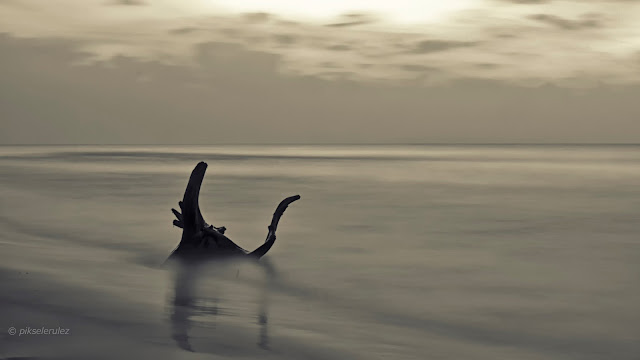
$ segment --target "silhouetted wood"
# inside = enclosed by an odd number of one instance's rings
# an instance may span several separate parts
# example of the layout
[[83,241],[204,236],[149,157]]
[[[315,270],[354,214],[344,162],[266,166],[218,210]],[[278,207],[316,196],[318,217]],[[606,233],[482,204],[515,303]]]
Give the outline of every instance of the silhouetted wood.
[[266,254],[272,247],[276,239],[276,230],[280,219],[289,204],[301,198],[299,195],[288,197],[281,201],[274,212],[271,223],[268,227],[268,232],[265,242],[255,250],[250,252],[237,245],[224,234],[226,230],[225,226],[215,227],[205,222],[199,207],[199,195],[201,186],[207,167],[206,163],[200,162],[192,172],[184,194],[183,200],[179,202],[180,212],[175,209],[171,209],[176,218],[172,223],[183,230],[180,243],[167,260],[176,259],[192,261],[234,256],[247,256],[258,259]]
[[249,254],[251,256],[259,258],[266,254],[273,245],[276,239],[276,235],[275,233],[280,219],[286,209],[288,205],[297,200],[301,198],[298,194],[290,197],[286,198],[280,202],[273,215],[271,224],[268,227],[268,232],[267,237],[264,244]]

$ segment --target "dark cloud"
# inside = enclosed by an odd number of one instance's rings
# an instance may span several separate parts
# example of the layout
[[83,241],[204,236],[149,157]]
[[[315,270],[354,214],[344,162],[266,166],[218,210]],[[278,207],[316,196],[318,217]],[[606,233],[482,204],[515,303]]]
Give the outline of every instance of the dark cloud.
[[512,33],[499,33],[495,35],[496,38],[503,39],[510,39],[517,38],[517,35],[516,35]]
[[528,18],[543,23],[565,30],[573,30],[590,29],[599,28],[603,26],[600,20],[592,14],[586,16],[581,19],[577,20],[572,20],[553,15],[547,14],[535,14],[528,16]]
[[293,27],[298,27],[302,24],[301,23],[290,20],[287,20],[279,19],[274,22],[277,24],[283,26],[290,27],[295,28]]
[[181,28],[178,28],[169,30],[169,33],[172,34],[179,35],[188,34],[201,30],[200,28],[194,27],[185,27]]
[[230,27],[228,28],[222,28],[218,30],[221,33],[227,36],[239,36],[241,35],[241,31],[237,28]]
[[273,16],[271,14],[263,12],[255,12],[251,13],[247,13],[243,14],[243,18],[247,21],[251,23],[262,23],[267,22],[271,20]]
[[[214,75],[216,79],[231,77],[246,79],[248,81],[261,79],[267,76],[272,77],[277,71],[280,60],[279,56],[262,52],[252,51],[246,50],[242,45],[217,42],[209,42],[196,45],[196,59],[201,66],[209,73]],[[243,69],[237,71],[234,69]]]
[[146,5],[145,1],[139,0],[112,0],[108,2],[108,5],[112,5],[129,6],[139,6]]
[[400,66],[401,69],[406,71],[415,72],[422,72],[438,70],[436,68],[418,64],[406,64]]
[[325,71],[318,74],[321,78],[337,80],[347,80],[352,79],[355,74],[353,72],[347,71]]
[[439,52],[457,48],[470,47],[479,44],[476,42],[448,41],[442,40],[424,40],[419,42],[410,50],[412,53],[421,54]]
[[285,45],[295,44],[297,40],[297,36],[289,34],[276,34],[272,37],[277,43]]
[[364,25],[374,23],[378,21],[378,18],[370,14],[360,13],[352,13],[350,14],[345,14],[341,16],[339,22],[329,24],[326,26],[333,27],[348,27],[353,26]]
[[495,69],[501,67],[501,65],[493,63],[478,63],[474,65],[474,66],[481,69]]
[[320,67],[321,66],[325,68],[329,68],[334,69],[342,67],[340,66],[334,62],[327,61],[325,62],[320,63]]
[[353,49],[351,46],[343,44],[338,44],[336,45],[332,45],[327,47],[328,50],[337,51],[348,51]]
[[370,23],[367,21],[352,21],[350,22],[345,22],[328,24],[327,26],[332,27],[344,27],[361,25]]

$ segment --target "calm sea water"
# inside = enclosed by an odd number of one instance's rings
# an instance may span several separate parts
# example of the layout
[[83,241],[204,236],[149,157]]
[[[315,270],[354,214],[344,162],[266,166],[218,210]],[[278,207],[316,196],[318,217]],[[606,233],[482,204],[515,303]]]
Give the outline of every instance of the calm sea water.
[[[73,147],[0,147],[0,358],[23,357],[42,359],[109,359],[113,358],[200,359],[237,358],[308,359],[640,359],[640,146],[272,146],[168,147],[79,146]],[[300,194],[303,198],[290,206],[281,221],[275,246],[259,265],[236,263],[214,266],[197,273],[176,272],[160,266],[181,238],[170,211],[181,198],[191,170],[199,160],[209,164],[199,201],[206,220],[217,226],[226,225],[229,237],[250,251],[263,243],[275,205],[286,196]],[[68,335],[9,335],[9,328],[69,328]],[[175,295],[186,290],[188,305],[175,303]]]

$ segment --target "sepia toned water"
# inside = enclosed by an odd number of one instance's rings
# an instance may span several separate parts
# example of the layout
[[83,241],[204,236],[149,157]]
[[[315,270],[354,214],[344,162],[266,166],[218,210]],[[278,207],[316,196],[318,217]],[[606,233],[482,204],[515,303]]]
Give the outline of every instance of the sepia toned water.
[[[0,358],[59,359],[524,359],[640,359],[640,146],[468,146],[42,146],[0,147]],[[258,263],[217,263],[197,271],[161,266],[180,239],[181,229],[172,226],[171,208],[181,199],[191,170],[201,160],[209,164],[199,199],[204,218],[215,226],[227,226],[227,236],[250,251],[263,244],[275,205],[286,196],[301,194],[282,217],[273,249]],[[68,334],[31,334],[28,329],[68,329]]]

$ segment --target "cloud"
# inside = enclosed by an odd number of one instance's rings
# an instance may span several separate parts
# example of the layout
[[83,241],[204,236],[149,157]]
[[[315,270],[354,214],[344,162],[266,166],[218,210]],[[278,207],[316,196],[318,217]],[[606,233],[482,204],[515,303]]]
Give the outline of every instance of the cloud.
[[342,15],[339,22],[333,23],[325,25],[331,27],[348,27],[362,25],[371,24],[375,23],[379,21],[379,19],[371,14],[361,13],[351,13]]
[[272,19],[273,15],[263,12],[255,12],[251,13],[246,13],[242,15],[244,19],[250,23],[263,23],[267,22]]
[[129,6],[142,6],[147,4],[144,1],[140,0],[112,0],[107,3],[109,5]]
[[[358,141],[498,141],[505,136],[514,141],[630,141],[638,133],[640,68],[637,3],[587,1],[579,6],[569,1],[551,1],[542,9],[531,6],[496,6],[478,9],[437,22],[399,26],[358,16],[343,16],[330,27],[326,23],[297,21],[265,13],[230,15],[195,12],[176,17],[174,7],[160,0],[135,12],[124,6],[104,9],[104,0],[81,1],[63,0],[65,7],[35,0],[24,0],[25,7],[7,6],[0,8],[1,15],[13,21],[0,23],[0,50],[3,65],[0,69],[0,107],[4,119],[0,142],[125,143],[206,143],[215,142]],[[601,127],[603,117],[613,123]],[[497,134],[488,129],[506,129]]]
[[411,51],[414,53],[423,54],[444,51],[452,49],[459,48],[474,46],[479,43],[473,42],[454,41],[436,40],[424,40],[417,43]]
[[337,44],[335,45],[331,45],[327,47],[328,50],[337,51],[348,51],[353,49],[353,47],[345,44]]
[[[215,42],[198,43],[188,46],[197,62],[196,66],[165,64],[160,59],[150,60],[119,56],[97,62],[86,62],[88,54],[82,51],[82,42],[45,39],[23,39],[0,35],[0,51],[3,55],[3,65],[0,69],[0,105],[4,120],[0,143],[159,143],[190,144],[256,142],[392,142],[459,141],[494,142],[507,138],[512,141],[629,141],[639,130],[640,109],[637,105],[640,87],[596,88],[578,94],[556,86],[525,87],[494,80],[452,80],[447,87],[425,87],[421,84],[444,70],[440,64],[399,63],[397,67],[378,63],[364,70],[380,75],[392,68],[398,68],[394,76],[411,73],[405,82],[384,81],[387,86],[374,86],[359,80],[358,63],[347,68],[341,60],[313,68],[313,76],[282,71],[286,61],[285,56],[247,49],[244,45]],[[616,116],[602,122],[610,109],[616,109]]]
[[491,63],[478,63],[473,65],[475,66],[482,69],[495,69],[500,67],[500,65],[499,64]]
[[287,45],[294,44],[297,40],[297,36],[289,34],[275,34],[274,33],[273,38],[276,42],[280,44]]
[[400,65],[400,67],[404,70],[412,72],[421,72],[432,71],[436,70],[435,68],[423,65],[417,64],[406,64],[404,65]]
[[200,28],[194,27],[180,27],[182,28],[178,28],[169,30],[169,33],[172,34],[179,35],[188,34],[201,30]]
[[[144,9],[149,11],[142,20],[136,17],[141,15],[127,12],[125,17],[115,17],[119,11],[121,16],[127,9],[117,9],[97,15],[87,3],[68,2],[75,7],[70,11],[60,11],[58,7],[45,7],[39,12],[4,10],[6,17],[15,21],[0,24],[0,31],[35,38],[45,36],[76,40],[84,52],[92,55],[82,63],[103,62],[121,56],[179,66],[202,66],[196,50],[201,43],[222,42],[278,57],[277,71],[294,76],[327,77],[335,78],[337,73],[347,73],[352,81],[395,85],[415,81],[421,66],[429,67],[429,79],[421,82],[422,86],[434,86],[461,79],[487,79],[528,85],[550,83],[571,87],[598,86],[600,82],[621,84],[640,82],[636,58],[639,36],[633,11],[624,10],[638,5],[590,1],[580,6],[582,17],[574,18],[575,9],[562,2],[550,1],[544,13],[528,6],[517,10],[507,6],[480,7],[463,12],[441,22],[399,27],[369,13],[355,13],[342,15],[328,26],[324,23],[295,21],[270,13],[249,13],[230,15],[196,13],[179,17],[173,16],[175,9],[159,1]],[[332,63],[332,74],[327,74],[326,63]],[[26,0],[25,4],[35,4],[37,0]],[[547,61],[548,54],[553,54],[554,61]],[[598,33],[585,30],[598,29]]]
[[528,18],[550,25],[554,26],[561,29],[568,30],[593,29],[602,27],[601,21],[600,21],[592,16],[588,16],[582,19],[578,20],[572,20],[563,18],[558,16],[547,14],[536,14],[528,16]]

